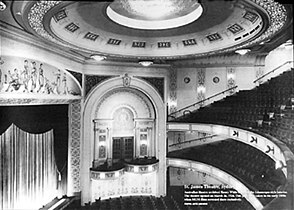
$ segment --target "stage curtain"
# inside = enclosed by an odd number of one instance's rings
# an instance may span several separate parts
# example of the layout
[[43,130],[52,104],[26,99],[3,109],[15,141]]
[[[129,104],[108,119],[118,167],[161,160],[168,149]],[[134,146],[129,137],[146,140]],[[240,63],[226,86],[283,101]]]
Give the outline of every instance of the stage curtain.
[[1,156],[0,173],[0,186],[1,190],[0,203],[0,209],[38,209],[58,195],[59,173],[55,162],[54,149],[54,134],[52,130],[39,134],[32,134],[24,131],[12,124],[0,137],[0,152]]

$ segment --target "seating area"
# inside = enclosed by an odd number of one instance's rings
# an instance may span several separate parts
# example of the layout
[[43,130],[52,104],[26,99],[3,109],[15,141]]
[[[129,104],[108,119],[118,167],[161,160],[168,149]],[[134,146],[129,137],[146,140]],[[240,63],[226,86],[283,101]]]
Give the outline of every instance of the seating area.
[[65,208],[65,210],[218,210],[222,209],[231,210],[252,210],[254,209],[243,197],[241,201],[233,202],[209,202],[207,206],[185,206],[183,202],[183,186],[171,186],[167,196],[163,197],[145,196],[128,196],[124,197],[114,198],[103,200],[98,200],[91,204],[87,204],[84,206],[80,205],[81,200],[77,200],[70,205]]
[[81,200],[76,200],[76,202],[64,209],[73,210],[100,210],[98,209],[105,210],[140,210],[157,210],[155,209],[162,210],[166,209],[169,210],[175,210],[179,209],[178,205],[174,199],[170,197],[166,197],[144,196],[126,196],[122,197],[123,196],[116,198],[111,198],[104,200],[97,200],[93,203],[89,203],[84,206],[80,205]]
[[199,109],[191,113],[174,120],[172,121],[190,123],[217,123],[237,126],[248,129],[252,129],[272,136],[282,141],[294,152],[294,73],[294,69],[291,69],[274,78],[273,78],[251,90],[242,90],[235,94],[213,103],[205,107]]
[[[194,147],[168,153],[169,157],[189,159],[209,164],[229,173],[241,181],[252,191],[266,191],[275,190],[286,181],[284,176],[280,170],[276,170],[274,161],[265,154],[254,148],[241,142],[230,139],[201,146]],[[261,198],[260,201],[265,205],[274,198]]]

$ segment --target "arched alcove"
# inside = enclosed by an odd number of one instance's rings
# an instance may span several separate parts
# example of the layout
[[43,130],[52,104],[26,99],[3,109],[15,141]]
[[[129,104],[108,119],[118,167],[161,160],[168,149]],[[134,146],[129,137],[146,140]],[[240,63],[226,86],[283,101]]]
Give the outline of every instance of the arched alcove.
[[[129,142],[133,141],[132,148],[132,158],[148,156],[156,157],[159,161],[157,171],[147,175],[152,178],[150,194],[157,196],[161,195],[165,195],[166,191],[166,149],[165,137],[166,135],[166,109],[164,103],[156,90],[150,85],[144,81],[133,77],[124,76],[110,79],[98,85],[89,95],[85,103],[83,115],[84,121],[84,133],[82,143],[81,176],[82,204],[92,201],[99,193],[96,189],[107,185],[107,180],[99,181],[91,178],[90,169],[97,166],[106,161],[115,161],[118,157],[114,158],[115,141],[126,138]],[[132,180],[127,177],[122,177],[125,186],[128,180]],[[123,158],[130,159],[125,153]],[[121,180],[117,179],[119,185]],[[132,175],[136,176],[137,171]],[[119,196],[115,194],[111,197]],[[145,179],[144,183],[148,183]]]
[[135,158],[150,157],[155,157],[157,154],[155,144],[156,124],[155,120],[156,120],[154,107],[149,98],[142,92],[136,89],[128,87],[123,87],[119,88],[116,88],[107,92],[103,95],[95,108],[95,114],[92,118],[94,123],[94,150],[93,167],[97,168],[105,163],[109,166],[121,160],[130,160]]

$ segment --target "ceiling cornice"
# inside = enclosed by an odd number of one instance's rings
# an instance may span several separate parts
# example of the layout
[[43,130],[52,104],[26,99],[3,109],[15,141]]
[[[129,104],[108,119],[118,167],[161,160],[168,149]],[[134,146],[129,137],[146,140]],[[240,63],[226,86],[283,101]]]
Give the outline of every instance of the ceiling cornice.
[[[0,21],[0,27],[1,29],[0,34],[1,36],[6,37],[12,40],[30,45],[38,48],[58,55],[59,56],[72,60],[80,64],[84,64],[85,60],[85,58],[72,52],[66,50],[57,45],[52,44],[51,42],[37,39],[36,38],[35,36],[27,32],[14,27],[10,25]],[[1,53],[5,54],[5,51]]]

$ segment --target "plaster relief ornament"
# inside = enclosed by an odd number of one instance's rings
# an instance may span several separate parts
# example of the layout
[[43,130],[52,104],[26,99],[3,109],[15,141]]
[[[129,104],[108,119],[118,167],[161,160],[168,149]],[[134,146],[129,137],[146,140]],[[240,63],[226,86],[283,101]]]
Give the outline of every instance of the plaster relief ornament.
[[129,87],[130,85],[131,79],[128,75],[127,73],[126,73],[123,78],[123,86],[125,87]]

